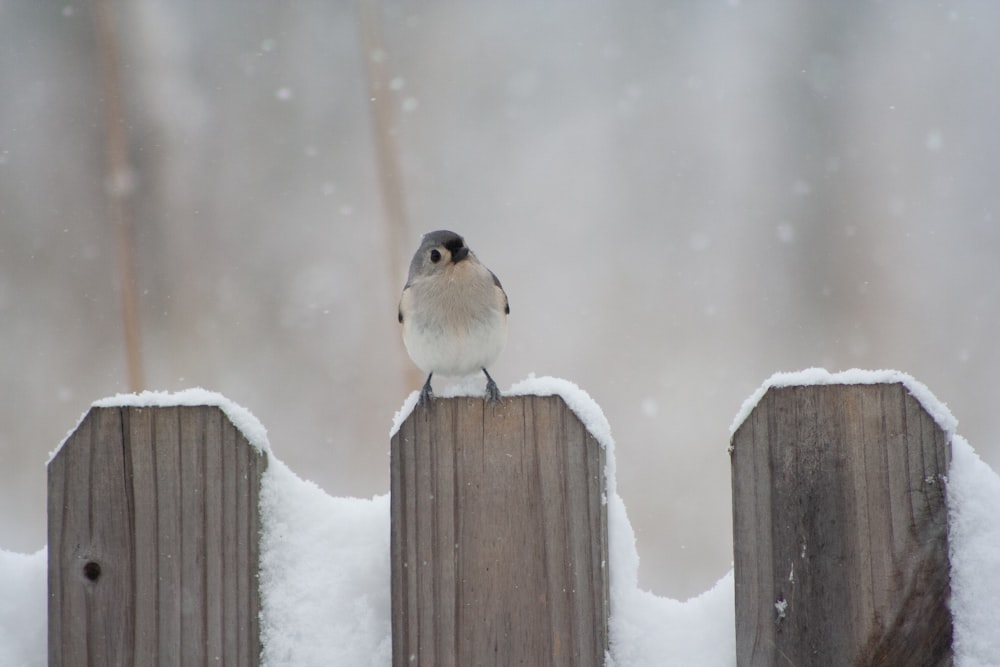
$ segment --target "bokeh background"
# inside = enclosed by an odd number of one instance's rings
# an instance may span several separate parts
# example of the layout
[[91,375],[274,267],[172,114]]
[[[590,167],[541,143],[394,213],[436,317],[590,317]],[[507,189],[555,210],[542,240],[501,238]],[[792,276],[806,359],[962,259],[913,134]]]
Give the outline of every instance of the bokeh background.
[[[45,543],[45,460],[93,400],[129,389],[121,290],[135,286],[144,387],[167,390],[204,385],[250,408],[265,423],[277,456],[332,495],[368,496],[388,492],[388,426],[407,394],[418,387],[399,338],[396,305],[406,262],[423,231],[456,229],[503,281],[512,305],[509,346],[492,371],[502,388],[531,373],[571,378],[601,403],[617,439],[618,485],[637,533],[642,586],[678,599],[704,591],[731,566],[729,425],[743,400],[773,372],[810,368],[899,368],[927,384],[958,416],[960,430],[993,468],[1000,470],[1000,130],[1000,4],[991,1],[802,3],[785,0],[753,2],[393,0],[381,3],[248,0],[0,0],[0,548],[31,552]],[[117,213],[134,227],[135,278],[121,271]]]

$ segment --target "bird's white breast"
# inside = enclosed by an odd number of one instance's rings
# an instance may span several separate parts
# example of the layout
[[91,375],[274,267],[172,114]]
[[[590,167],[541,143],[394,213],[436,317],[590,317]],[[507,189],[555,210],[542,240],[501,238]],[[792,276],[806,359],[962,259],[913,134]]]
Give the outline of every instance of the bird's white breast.
[[465,376],[491,366],[505,346],[507,333],[504,293],[494,283],[492,275],[479,263],[461,262],[452,268],[450,280],[423,281],[417,280],[404,293],[400,306],[403,316],[403,339],[410,357],[425,372],[448,376]]

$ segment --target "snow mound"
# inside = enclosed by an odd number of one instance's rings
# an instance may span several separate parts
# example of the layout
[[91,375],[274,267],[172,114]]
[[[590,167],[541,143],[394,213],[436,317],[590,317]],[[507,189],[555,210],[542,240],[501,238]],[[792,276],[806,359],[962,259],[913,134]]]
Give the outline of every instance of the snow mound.
[[951,606],[953,619],[955,662],[957,667],[995,667],[1000,664],[1000,609],[997,605],[1000,596],[1000,476],[982,461],[965,439],[957,435],[952,440],[952,459],[947,482],[947,498],[949,514],[949,556],[951,567]]
[[272,456],[263,478],[260,501],[262,524],[260,561],[262,664],[266,666],[387,666],[391,664],[391,637],[389,495],[366,499],[331,497],[311,482],[304,481]]
[[42,549],[32,554],[13,553],[0,548],[0,665],[22,667],[44,667],[47,663],[47,548]]

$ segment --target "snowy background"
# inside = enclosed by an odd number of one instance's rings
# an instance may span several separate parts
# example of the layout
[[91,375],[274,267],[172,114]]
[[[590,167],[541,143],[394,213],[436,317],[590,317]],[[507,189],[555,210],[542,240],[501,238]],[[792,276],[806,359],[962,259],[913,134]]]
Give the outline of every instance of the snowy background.
[[[928,384],[961,421],[960,430],[994,470],[1000,470],[1000,344],[1000,132],[998,2],[899,3],[691,2],[391,1],[381,4],[385,54],[412,252],[421,232],[445,226],[459,231],[503,281],[512,305],[510,343],[492,372],[502,388],[531,372],[570,378],[590,393],[604,410],[617,440],[618,487],[637,535],[640,586],[679,600],[709,590],[731,566],[729,424],[742,402],[773,370],[899,367]],[[110,0],[118,30],[134,190],[144,362],[148,388],[211,387],[254,410],[283,462],[331,496],[372,497],[388,491],[388,424],[413,382],[394,318],[399,289],[377,185],[371,112],[355,2],[245,0]],[[103,92],[91,2],[0,0],[0,547],[28,554],[45,543],[45,460],[92,400],[126,390],[115,239],[107,215]]]

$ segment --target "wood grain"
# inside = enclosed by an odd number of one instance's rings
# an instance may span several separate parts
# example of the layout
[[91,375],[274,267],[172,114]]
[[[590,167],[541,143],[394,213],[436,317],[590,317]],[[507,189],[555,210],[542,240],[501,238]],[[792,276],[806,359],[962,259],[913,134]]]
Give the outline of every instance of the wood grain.
[[902,384],[771,387],[732,438],[732,461],[737,657],[737,665],[950,665],[952,661],[945,481],[951,448],[940,428]]
[[603,665],[608,643],[607,515],[604,500],[604,451],[559,397],[508,397],[495,406],[476,398],[437,399],[427,408],[417,407],[391,441],[391,528],[393,665]]
[[268,462],[215,406],[137,408],[92,408],[49,465],[49,665],[157,665],[222,664],[257,665],[260,655],[257,578],[258,501],[260,478]]

